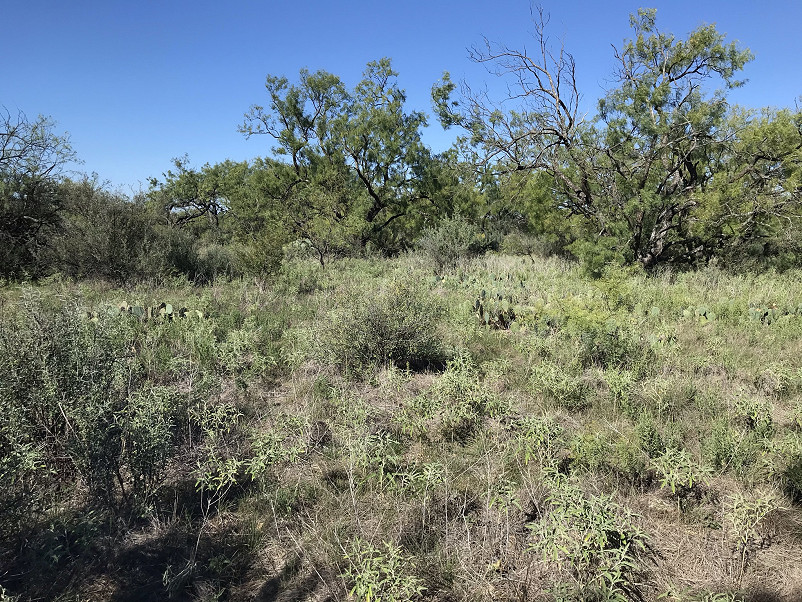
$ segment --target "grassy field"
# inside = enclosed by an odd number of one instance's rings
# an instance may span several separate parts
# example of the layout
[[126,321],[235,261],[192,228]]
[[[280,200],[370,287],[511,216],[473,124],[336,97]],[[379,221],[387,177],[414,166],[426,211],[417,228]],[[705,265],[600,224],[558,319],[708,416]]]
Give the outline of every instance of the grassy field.
[[422,255],[389,260],[338,260],[322,270],[312,262],[290,261],[273,280],[218,283],[202,288],[179,282],[127,288],[52,279],[34,286],[6,284],[0,291],[0,600],[418,600],[596,600],[792,602],[802,597],[802,272],[737,276],[714,269],[650,276],[616,269],[593,281],[565,260],[496,256],[474,259],[438,275]]

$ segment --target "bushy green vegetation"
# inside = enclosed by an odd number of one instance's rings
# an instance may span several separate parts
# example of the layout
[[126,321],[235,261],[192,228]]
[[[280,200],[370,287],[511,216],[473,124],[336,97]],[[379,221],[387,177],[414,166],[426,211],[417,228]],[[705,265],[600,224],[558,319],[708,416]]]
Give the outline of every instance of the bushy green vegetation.
[[179,274],[200,285],[221,278],[274,275],[286,255],[304,252],[324,266],[337,257],[391,256],[415,247],[426,251],[439,274],[455,268],[459,261],[498,248],[538,256],[557,254],[579,260],[588,273],[599,278],[608,265],[639,265],[653,272],[669,265],[693,267],[710,263],[756,270],[800,265],[802,114],[799,110],[731,107],[725,92],[743,84],[737,77],[753,55],[707,24],[681,38],[660,31],[655,10],[642,9],[630,17],[633,37],[614,50],[619,66],[592,114],[580,109],[575,63],[567,49],[553,47],[546,32],[547,15],[535,14],[534,35],[540,57],[491,43],[471,56],[509,76],[509,98],[500,101],[469,92],[482,86],[457,86],[447,75],[431,90],[435,113],[442,125],[463,131],[451,149],[436,155],[421,142],[428,116],[406,106],[406,95],[388,57],[367,63],[361,80],[350,88],[334,73],[301,69],[296,79],[268,74],[264,102],[252,105],[239,128],[243,135],[269,138],[270,156],[193,167],[188,157],[178,157],[160,178],[151,178],[149,189],[130,198],[93,178],[66,175],[64,167],[75,156],[66,137],[58,135],[51,119],[0,116],[0,275],[18,280],[58,274],[118,281],[163,280]]
[[630,19],[636,35],[617,50],[622,79],[601,98],[595,118],[581,117],[571,55],[549,48],[542,14],[534,27],[542,64],[523,52],[491,46],[473,56],[516,75],[518,111],[495,110],[484,96],[450,99],[457,87],[447,78],[433,89],[435,109],[443,125],[463,127],[467,137],[437,156],[420,141],[426,115],[409,110],[389,58],[371,62],[353,89],[326,71],[266,79],[267,101],[249,110],[240,131],[273,139],[273,157],[192,167],[185,156],[133,200],[91,178],[67,178],[63,170],[74,154],[48,118],[0,118],[0,427],[0,600],[159,599],[234,600],[798,600],[802,595],[802,314],[799,231],[802,118],[798,110],[752,112],[728,106],[723,92],[707,94],[715,80],[731,88],[750,54],[705,25],[681,40],[657,30],[654,11],[642,10]]
[[392,279],[376,288],[353,288],[334,298],[335,307],[323,330],[321,353],[347,373],[362,374],[366,371],[391,364],[406,369],[422,370],[442,364],[447,353],[441,342],[438,321],[443,312],[441,303],[430,293],[422,289],[412,279]]
[[[359,599],[578,599],[631,600],[749,599],[754,591],[793,600],[799,553],[802,446],[799,429],[802,386],[801,315],[782,311],[770,322],[754,317],[751,307],[794,307],[799,273],[734,276],[715,269],[658,276],[608,267],[598,280],[564,260],[506,256],[465,259],[457,270],[433,278],[425,255],[409,255],[393,260],[339,260],[322,269],[314,259],[286,261],[274,282],[218,282],[207,288],[178,283],[127,289],[54,280],[36,285],[6,285],[0,297],[0,390],[5,403],[0,430],[2,585],[10,599],[145,598],[246,599],[261,591],[305,600],[325,596]],[[513,290],[510,322],[486,321],[473,308],[478,294],[491,288]]]

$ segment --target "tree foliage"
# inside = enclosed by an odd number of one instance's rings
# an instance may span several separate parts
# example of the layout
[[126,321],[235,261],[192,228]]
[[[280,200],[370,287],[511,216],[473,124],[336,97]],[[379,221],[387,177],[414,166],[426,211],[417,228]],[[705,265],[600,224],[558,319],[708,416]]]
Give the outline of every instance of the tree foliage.
[[[597,116],[587,121],[581,113],[574,58],[562,47],[555,52],[545,34],[547,20],[542,11],[535,16],[536,55],[488,43],[472,52],[474,60],[489,64],[496,74],[512,79],[508,103],[517,103],[515,110],[489,100],[485,94],[475,94],[464,84],[459,100],[451,100],[457,86],[447,76],[432,90],[437,112],[444,126],[461,125],[476,152],[477,163],[504,173],[545,171],[553,180],[555,208],[576,223],[574,254],[637,262],[648,268],[666,261],[696,262],[758,236],[779,219],[791,219],[799,207],[789,163],[797,161],[800,130],[734,112],[726,100],[726,90],[743,84],[735,77],[752,55],[726,39],[713,25],[698,27],[684,40],[658,30],[655,10],[641,10],[630,18],[634,37],[615,50],[618,84],[599,101]],[[799,117],[782,113],[774,116],[791,125]],[[722,197],[740,188],[738,196],[722,201]],[[758,188],[764,191],[757,202],[753,194]],[[756,189],[749,180],[754,177],[762,184]],[[718,83],[722,89],[710,91]],[[780,128],[783,134],[769,132]]]
[[426,124],[424,113],[404,111],[405,93],[399,87],[389,59],[382,59],[368,64],[361,81],[350,91],[337,76],[323,71],[312,73],[302,69],[297,83],[291,83],[285,77],[267,76],[268,106],[254,105],[246,115],[241,131],[247,136],[268,135],[277,143],[273,150],[277,158],[287,158],[286,164],[272,163],[273,176],[262,180],[262,190],[287,208],[287,226],[294,234],[309,241],[323,262],[325,256],[345,246],[373,242],[385,247],[401,246],[408,238],[409,225],[403,221],[411,216],[411,209],[424,199],[421,174],[430,156],[420,139],[420,128]]
[[47,241],[48,235],[58,223],[62,202],[59,192],[59,185],[65,165],[75,157],[67,136],[56,134],[53,120],[42,116],[30,121],[23,113],[13,116],[4,108],[0,113],[0,274],[17,276],[25,273],[34,274],[41,268],[37,262]]
[[165,182],[161,182],[155,178],[151,179],[151,196],[168,214],[171,220],[179,226],[204,217],[208,222],[208,227],[215,231],[219,230],[221,217],[228,209],[230,195],[241,179],[242,166],[229,160],[214,165],[206,164],[199,170],[192,168],[187,155],[173,159],[174,171],[168,170],[164,175]]
[[160,234],[157,214],[147,204],[142,194],[132,200],[122,193],[110,190],[95,178],[85,177],[77,180],[67,179],[60,184],[59,191],[63,204],[59,230],[51,236],[47,258],[52,269],[76,278],[98,278],[110,281],[122,282],[166,272],[169,254],[164,252],[164,242]]

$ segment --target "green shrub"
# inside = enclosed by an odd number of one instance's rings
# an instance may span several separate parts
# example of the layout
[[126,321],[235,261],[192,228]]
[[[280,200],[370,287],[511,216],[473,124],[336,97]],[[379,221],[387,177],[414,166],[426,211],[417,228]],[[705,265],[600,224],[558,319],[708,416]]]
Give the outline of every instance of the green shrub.
[[446,269],[455,267],[460,259],[474,257],[482,253],[486,249],[484,235],[478,227],[460,216],[456,216],[442,220],[436,227],[426,229],[417,242],[417,247],[430,257],[435,264],[438,274]]
[[250,456],[245,462],[247,473],[252,480],[263,487],[272,482],[275,470],[283,464],[296,462],[299,457],[307,451],[307,443],[303,436],[306,430],[304,420],[297,416],[280,416],[269,429],[264,427],[253,429],[249,435],[251,451]]
[[546,414],[539,416],[526,416],[521,418],[514,428],[514,435],[510,443],[510,449],[515,457],[522,457],[523,463],[528,464],[535,458],[540,465],[549,465],[557,456],[558,449],[564,445],[565,436],[563,428],[552,416]]
[[132,352],[140,322],[130,315],[107,315],[95,322],[86,318],[86,312],[74,304],[51,308],[32,294],[26,294],[16,315],[6,315],[0,330],[0,396],[4,401],[4,411],[0,416],[0,507],[9,514],[0,518],[7,527],[19,513],[33,519],[59,505],[71,495],[76,479],[89,494],[90,507],[114,513],[144,512],[164,479],[166,465],[186,432],[186,415],[192,391],[180,392],[175,386],[145,382],[146,371]]
[[578,433],[570,439],[570,446],[572,462],[572,467],[588,471],[597,471],[606,465],[609,461],[611,457],[611,446],[606,433],[591,426],[589,430],[584,432]]
[[195,262],[193,280],[198,284],[209,284],[220,278],[231,278],[242,275],[242,271],[239,265],[239,260],[237,256],[237,250],[229,246],[213,243],[209,243],[198,247],[195,252]]
[[437,328],[444,309],[439,300],[411,279],[386,282],[379,290],[361,289],[352,289],[339,297],[337,307],[323,333],[323,349],[329,361],[347,373],[362,375],[373,369],[393,364],[398,367],[417,370],[443,366],[445,354]]
[[613,237],[603,236],[594,241],[582,238],[578,239],[565,248],[580,261],[583,273],[592,278],[600,278],[610,266],[618,267],[626,264],[625,252],[621,247],[620,240]]
[[[117,492],[114,476],[121,449],[120,430],[115,414],[125,407],[128,367],[119,323],[90,323],[78,307],[67,307],[55,312],[48,311],[36,297],[26,296],[14,323],[5,322],[0,335],[0,395],[6,403],[0,441],[3,456],[15,459],[17,466],[5,464],[3,478],[6,484],[2,495],[17,495],[28,503],[35,503],[37,495],[56,488],[76,472],[82,476],[93,496],[111,504]],[[34,495],[26,495],[15,486],[26,482]]]
[[647,483],[651,480],[648,463],[648,456],[635,440],[629,437],[621,437],[614,443],[610,465],[618,475],[623,477],[630,483],[634,485],[642,485]]
[[640,448],[649,458],[653,458],[657,457],[664,452],[666,448],[660,431],[651,415],[644,412],[640,416],[635,429],[635,434]]
[[780,501],[774,493],[769,491],[758,491],[746,496],[738,492],[733,495],[726,506],[725,517],[731,535],[736,541],[737,548],[744,554],[747,547],[757,539],[759,534],[761,525],[767,517],[781,508]]
[[737,417],[742,424],[750,431],[760,438],[770,438],[773,433],[772,405],[768,400],[764,399],[745,396],[738,396],[734,401],[734,410]]
[[[439,432],[445,440],[464,442],[473,434],[486,416],[497,417],[507,414],[509,410],[508,403],[492,391],[486,380],[482,378],[472,359],[466,352],[461,352],[446,363],[446,368],[426,392],[409,400],[395,416],[395,420],[402,432],[420,438],[428,437],[432,432]],[[432,421],[439,417],[439,424]]]
[[641,599],[637,587],[637,576],[642,567],[642,561],[648,554],[648,537],[636,524],[636,515],[618,505],[608,496],[587,495],[566,477],[557,473],[549,475],[548,484],[550,492],[546,500],[546,514],[538,521],[527,525],[536,538],[530,548],[542,552],[544,560],[569,567],[575,586],[573,599],[589,600],[594,599],[614,600]]
[[683,509],[684,503],[691,494],[697,490],[701,483],[706,483],[710,472],[708,468],[699,464],[685,449],[667,449],[661,456],[651,459],[651,465],[655,470],[662,489],[670,491],[672,496],[676,498],[679,510]]
[[708,464],[717,470],[724,470],[731,466],[736,456],[738,448],[738,443],[736,439],[736,434],[730,426],[726,419],[719,419],[714,421],[709,436],[705,437],[702,442],[702,448],[704,456]]
[[537,258],[546,258],[558,255],[563,251],[561,245],[555,236],[531,234],[517,231],[508,234],[503,238],[500,249],[501,253],[512,255],[527,255],[533,262]]
[[769,467],[770,474],[776,479],[790,499],[797,503],[802,502],[802,438],[796,433],[788,433],[783,437],[774,439],[768,449],[771,451]]
[[307,260],[299,259],[286,259],[282,263],[274,285],[274,290],[280,294],[293,297],[297,295],[309,295],[321,289],[324,283],[324,272],[320,265]]
[[442,409],[442,418],[441,429],[446,439],[463,440],[472,434],[485,415],[495,416],[504,412],[503,405],[481,378],[475,365],[469,356],[463,352],[448,362],[444,372],[435,383],[430,393],[437,401],[437,405]]
[[634,410],[631,403],[631,395],[634,389],[636,378],[632,371],[612,368],[605,371],[603,377],[607,385],[608,391],[608,397],[615,409],[622,408],[627,414],[631,414]]
[[352,541],[348,551],[344,552],[343,559],[348,563],[342,576],[351,588],[349,593],[357,599],[367,602],[405,602],[420,597],[425,590],[420,579],[409,571],[412,559],[403,555],[400,549],[391,543],[384,542],[382,548],[376,548],[369,542],[357,538]]
[[631,328],[612,318],[602,321],[599,317],[590,315],[573,317],[568,326],[579,340],[579,361],[586,366],[593,365],[607,369],[614,368],[634,371],[635,376],[644,371],[654,359],[654,352],[648,342]]

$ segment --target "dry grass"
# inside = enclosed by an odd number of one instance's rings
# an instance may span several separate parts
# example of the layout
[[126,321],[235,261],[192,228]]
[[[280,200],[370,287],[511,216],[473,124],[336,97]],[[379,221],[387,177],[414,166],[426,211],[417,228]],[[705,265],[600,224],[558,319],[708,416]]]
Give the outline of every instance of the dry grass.
[[[476,260],[435,282],[415,257],[373,264],[350,261],[330,265],[315,291],[294,299],[260,284],[217,285],[197,301],[219,312],[211,318],[218,342],[247,322],[260,332],[259,346],[245,349],[250,360],[269,356],[270,376],[244,371],[236,375],[210,360],[206,376],[217,383],[210,403],[235,408],[241,416],[236,427],[218,434],[229,458],[241,463],[224,495],[200,498],[195,476],[208,451],[204,438],[193,439],[170,460],[159,495],[142,520],[106,524],[73,551],[86,500],[71,500],[76,522],[62,524],[68,535],[50,538],[44,526],[33,535],[25,557],[6,544],[0,556],[0,583],[17,599],[162,599],[171,592],[177,599],[350,601],[353,547],[360,541],[366,550],[396,549],[402,561],[396,567],[371,557],[378,599],[391,600],[409,584],[422,586],[422,600],[556,600],[558,587],[574,588],[567,599],[596,599],[576,589],[588,580],[575,562],[547,559],[537,550],[531,525],[548,517],[555,470],[588,499],[611,499],[609,508],[633,511],[635,524],[648,536],[649,550],[635,556],[634,588],[607,591],[647,602],[700,599],[706,594],[730,592],[746,602],[794,602],[802,598],[802,513],[790,493],[787,467],[800,437],[798,406],[802,398],[802,316],[788,316],[772,326],[750,321],[744,312],[751,302],[791,304],[798,277],[736,277],[715,271],[650,278],[635,274],[600,283],[583,279],[567,262],[493,256]],[[414,372],[395,365],[378,365],[353,380],[326,357],[316,334],[328,319],[334,291],[357,283],[378,289],[402,275],[447,307],[440,340],[451,361],[443,369]],[[494,332],[479,324],[469,306],[480,288],[515,287],[526,329]],[[750,500],[770,491],[780,508],[758,523],[746,545],[739,545],[726,516],[736,494]],[[655,460],[679,450],[707,477],[675,492],[661,486]],[[597,354],[635,353],[649,345],[654,355],[647,366],[578,361],[591,345],[621,345]],[[257,478],[247,472],[259,436],[279,443],[264,455],[266,466]],[[719,304],[721,315],[711,322],[683,314],[684,308]],[[603,337],[608,321],[634,334],[629,343]],[[121,292],[106,288],[92,292],[99,305],[115,299]],[[31,557],[42,570],[39,576],[13,572]],[[46,555],[68,539],[74,547],[55,562]],[[577,384],[581,403],[567,403],[559,394]],[[543,367],[554,367],[552,389],[543,386]],[[189,377],[179,375],[183,392],[192,393]]]

